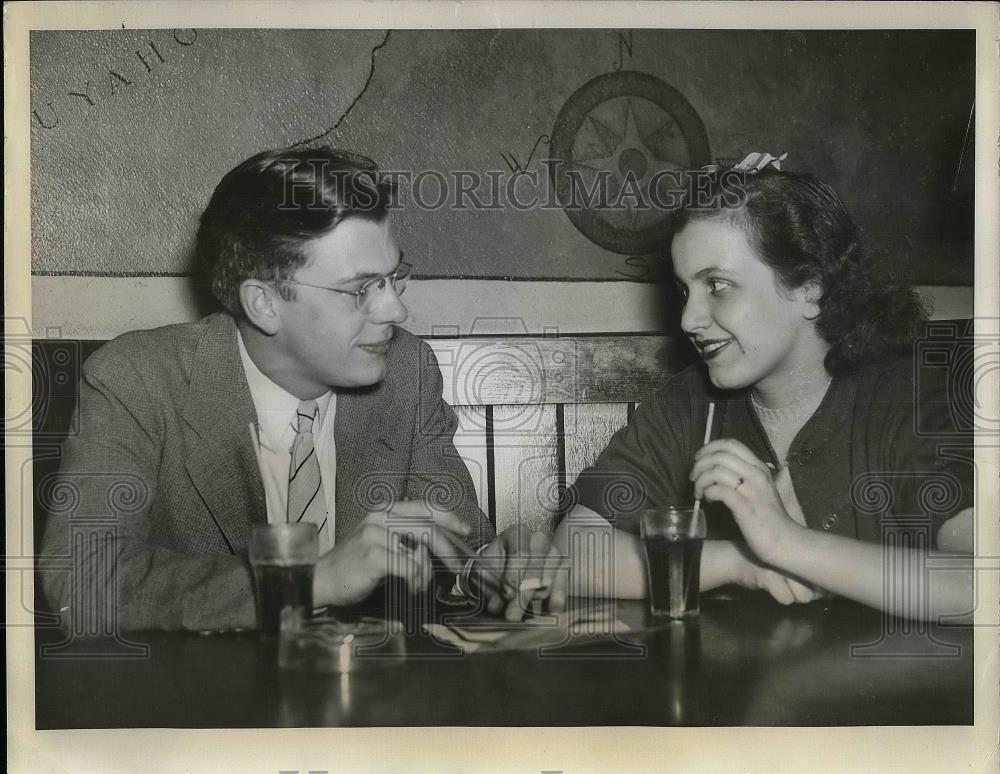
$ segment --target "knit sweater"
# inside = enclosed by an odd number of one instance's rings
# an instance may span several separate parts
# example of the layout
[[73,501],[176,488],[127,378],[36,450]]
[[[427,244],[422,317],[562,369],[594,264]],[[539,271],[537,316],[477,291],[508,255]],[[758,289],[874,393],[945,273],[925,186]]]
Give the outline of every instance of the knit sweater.
[[[883,541],[889,532],[914,529],[927,534],[931,545],[941,524],[973,501],[972,437],[955,428],[944,382],[935,371],[915,375],[914,359],[905,357],[871,365],[851,374],[835,377],[818,406],[789,444],[786,468],[807,527],[869,541]],[[716,403],[713,437],[739,439],[759,458],[778,469],[782,466],[754,409],[748,390],[720,391],[711,386],[700,366],[692,366],[673,377],[657,394],[638,407],[628,425],[617,433],[592,467],[585,469],[570,490],[570,504],[577,502],[627,527],[641,508],[693,503],[693,485],[688,477],[696,450],[702,445],[709,400]],[[706,505],[709,537],[741,539],[732,515],[721,502]]]

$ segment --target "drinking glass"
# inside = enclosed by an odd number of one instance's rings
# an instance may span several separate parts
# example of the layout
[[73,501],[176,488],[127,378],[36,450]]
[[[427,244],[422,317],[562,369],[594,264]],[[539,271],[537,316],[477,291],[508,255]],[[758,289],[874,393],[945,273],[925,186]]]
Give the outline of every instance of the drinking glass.
[[699,611],[700,563],[706,527],[703,510],[690,508],[669,506],[645,510],[640,513],[640,531],[646,559],[650,613],[657,617],[666,616],[672,619],[684,619],[698,617]]
[[313,606],[313,577],[318,554],[318,536],[316,524],[309,522],[260,525],[254,529],[249,548],[249,556],[256,581],[258,626],[261,637],[268,639],[277,637],[282,628],[299,628],[311,618]]

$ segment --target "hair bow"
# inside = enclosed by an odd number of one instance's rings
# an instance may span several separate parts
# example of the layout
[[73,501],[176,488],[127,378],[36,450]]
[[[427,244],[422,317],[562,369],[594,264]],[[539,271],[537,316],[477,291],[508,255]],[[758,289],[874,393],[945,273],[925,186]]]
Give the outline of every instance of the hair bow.
[[732,168],[733,171],[753,174],[769,167],[781,172],[781,164],[787,157],[787,152],[777,157],[774,156],[769,153],[752,152]]

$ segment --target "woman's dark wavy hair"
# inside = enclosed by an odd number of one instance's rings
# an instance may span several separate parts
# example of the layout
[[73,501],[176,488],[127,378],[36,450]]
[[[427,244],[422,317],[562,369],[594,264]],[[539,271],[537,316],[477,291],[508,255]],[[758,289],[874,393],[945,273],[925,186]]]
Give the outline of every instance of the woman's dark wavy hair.
[[[210,277],[213,293],[232,316],[243,316],[239,295],[240,283],[251,278],[267,281],[288,280],[307,261],[302,249],[305,243],[328,233],[346,218],[357,217],[377,222],[383,221],[392,205],[395,188],[378,174],[376,164],[363,156],[329,148],[288,148],[261,152],[239,164],[222,178],[201,217],[196,240],[196,258],[200,269]],[[282,283],[277,290],[286,300],[294,300],[295,288]]]
[[921,334],[928,313],[918,293],[884,261],[875,259],[863,249],[859,229],[833,188],[810,175],[767,169],[751,175],[728,171],[714,176],[711,207],[686,208],[679,213],[677,231],[691,221],[722,218],[743,228],[753,246],[786,288],[797,288],[812,280],[822,289],[816,328],[831,348],[825,358],[825,368],[834,375],[850,372],[869,362],[912,350],[913,340]]

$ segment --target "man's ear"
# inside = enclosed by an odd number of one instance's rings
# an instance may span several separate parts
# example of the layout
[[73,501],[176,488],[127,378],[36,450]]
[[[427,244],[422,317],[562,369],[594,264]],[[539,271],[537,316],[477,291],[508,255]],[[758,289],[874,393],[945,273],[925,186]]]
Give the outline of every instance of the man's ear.
[[807,281],[798,290],[799,296],[806,306],[806,310],[804,314],[805,319],[810,320],[814,320],[820,315],[820,301],[823,294],[822,289],[819,283],[815,281]]
[[280,315],[277,305],[277,291],[273,286],[256,279],[247,279],[241,283],[239,291],[240,302],[244,313],[251,324],[267,335],[275,335],[280,328]]

